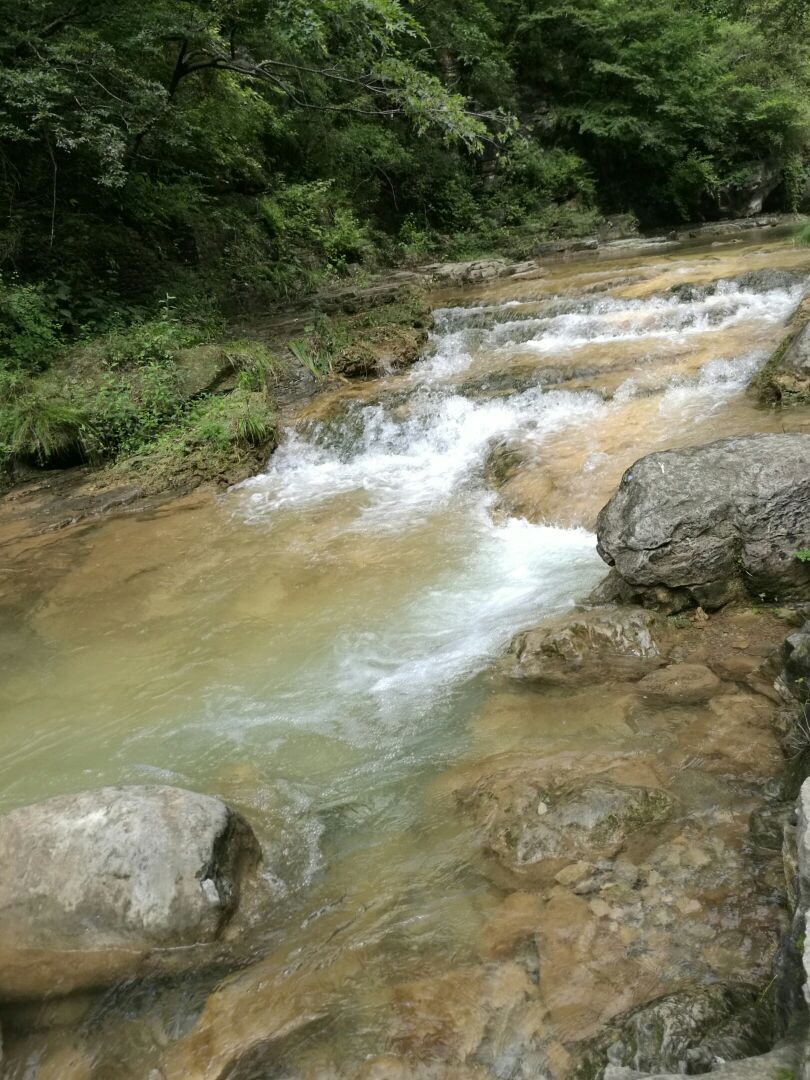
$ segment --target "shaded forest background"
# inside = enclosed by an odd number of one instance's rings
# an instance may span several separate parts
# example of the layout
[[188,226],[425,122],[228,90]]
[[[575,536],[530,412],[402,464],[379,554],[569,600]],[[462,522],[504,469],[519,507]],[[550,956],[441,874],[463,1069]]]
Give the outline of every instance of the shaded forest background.
[[[189,415],[188,396],[178,393],[177,351],[220,339],[234,314],[293,297],[350,273],[358,277],[387,265],[498,252],[524,256],[542,238],[587,234],[618,215],[630,215],[643,227],[740,213],[751,191],[760,189],[767,209],[796,210],[810,204],[810,5],[801,0],[179,0],[5,0],[0,15],[0,462],[42,464],[133,454]],[[271,406],[257,402],[271,358],[243,342],[238,395],[215,416],[191,417],[223,449],[234,434],[260,444],[272,430]]]

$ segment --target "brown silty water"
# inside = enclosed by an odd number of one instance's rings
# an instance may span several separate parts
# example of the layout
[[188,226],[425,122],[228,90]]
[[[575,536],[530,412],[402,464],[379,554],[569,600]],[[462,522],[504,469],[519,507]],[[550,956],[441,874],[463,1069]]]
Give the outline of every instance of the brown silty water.
[[[262,474],[217,498],[201,493],[162,507],[42,534],[23,518],[0,520],[0,650],[7,673],[0,688],[0,788],[3,810],[54,794],[118,783],[168,782],[218,795],[245,813],[263,840],[274,913],[237,956],[237,973],[220,970],[157,985],[120,987],[63,1012],[61,1027],[37,1028],[32,1011],[4,1016],[4,1080],[44,1078],[243,1078],[473,1080],[570,1076],[582,1047],[613,1016],[682,986],[767,982],[785,905],[779,853],[751,843],[749,821],[775,798],[784,761],[772,729],[774,702],[731,680],[700,705],[655,706],[626,681],[540,690],[510,680],[500,659],[514,633],[573,606],[605,575],[590,529],[625,468],[648,451],[755,431],[810,430],[808,412],[777,413],[757,406],[744,390],[800,300],[810,255],[770,232],[737,243],[557,264],[541,275],[437,297],[436,328],[425,358],[407,374],[327,391],[289,415],[286,440]],[[639,786],[661,794],[669,812],[632,835],[618,854],[556,880],[518,864],[499,840],[499,816],[538,814],[543,786],[561,780]],[[765,651],[786,633],[773,614],[751,610],[720,613],[705,626],[684,619],[675,653],[685,660]],[[742,273],[787,269],[799,278],[739,283]]]

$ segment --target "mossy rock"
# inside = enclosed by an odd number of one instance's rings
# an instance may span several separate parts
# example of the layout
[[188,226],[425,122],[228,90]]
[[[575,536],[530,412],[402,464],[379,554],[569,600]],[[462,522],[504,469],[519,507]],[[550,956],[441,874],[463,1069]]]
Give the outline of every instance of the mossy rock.
[[760,1054],[771,1047],[775,1033],[775,1020],[770,999],[758,987],[737,983],[683,989],[649,1003],[615,1020],[580,1053],[574,1075],[577,1080],[599,1080],[608,1065],[629,1067],[646,1073],[704,1073],[720,1060],[732,1060]]
[[789,330],[765,364],[751,382],[749,392],[763,403],[782,406],[810,405],[810,295],[802,301],[790,324]]
[[331,362],[333,371],[348,378],[371,377],[409,367],[420,358],[428,336],[426,328],[381,325],[370,328],[354,341],[338,351]]
[[185,491],[209,481],[224,487],[246,478],[262,468],[278,441],[278,416],[275,403],[265,391],[248,391],[240,388],[229,394],[203,397],[175,423],[163,431],[160,436],[137,453],[117,463],[110,472],[117,477],[138,483],[144,493],[151,494],[169,490]]

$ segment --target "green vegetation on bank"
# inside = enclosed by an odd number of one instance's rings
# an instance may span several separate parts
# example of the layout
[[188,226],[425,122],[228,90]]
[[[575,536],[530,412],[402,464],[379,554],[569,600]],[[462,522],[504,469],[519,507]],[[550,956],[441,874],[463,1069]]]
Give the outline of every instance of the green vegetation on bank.
[[[273,438],[272,357],[260,344],[228,342],[233,316],[295,297],[337,279],[442,256],[462,258],[500,251],[529,255],[538,240],[591,232],[599,222],[627,213],[645,225],[745,212],[757,199],[773,209],[798,209],[806,197],[810,135],[810,13],[802,0],[411,0],[7,0],[0,18],[0,462],[50,466],[82,461],[161,461],[171,447],[187,466],[201,469],[208,453],[216,475],[224,454],[247,454]],[[208,385],[189,375],[215,355],[230,358]],[[297,345],[301,364],[325,367],[308,340]]]

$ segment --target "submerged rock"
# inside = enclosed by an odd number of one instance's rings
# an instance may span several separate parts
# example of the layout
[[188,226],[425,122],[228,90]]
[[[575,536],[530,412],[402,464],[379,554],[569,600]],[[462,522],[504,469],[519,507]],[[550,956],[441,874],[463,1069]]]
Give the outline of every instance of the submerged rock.
[[261,857],[260,846],[246,820],[215,798],[171,787],[130,786],[56,797],[0,816],[0,1001],[53,996],[107,984],[119,978],[149,974],[193,958],[193,947],[217,942],[234,924],[244,892],[253,879]]
[[718,293],[721,288],[735,287],[742,291],[759,293],[796,288],[802,281],[802,277],[792,271],[770,268],[763,268],[756,270],[748,271],[734,278],[702,283],[683,282],[672,287],[669,293],[684,303],[700,302]]
[[630,835],[666,819],[672,808],[672,800],[663,791],[600,780],[582,780],[559,784],[534,777],[531,773],[508,773],[484,778],[469,792],[460,796],[461,805],[470,810],[483,827],[486,852],[495,857],[503,869],[516,878],[550,878],[570,862],[616,855]]
[[760,268],[760,269],[748,271],[732,279],[739,289],[751,292],[762,293],[779,290],[789,290],[797,287],[804,280],[803,276],[791,271],[775,268]]
[[614,568],[613,591],[619,597],[635,596],[646,604],[676,610],[693,603],[714,610],[733,599],[752,595],[776,599],[810,599],[810,565],[796,558],[796,552],[810,546],[810,434],[777,434],[727,439],[704,445],[654,453],[639,460],[626,471],[616,492],[597,519],[598,552]]
[[662,665],[673,642],[673,633],[665,618],[657,613],[638,607],[616,607],[606,606],[569,614],[517,635],[509,647],[510,677],[517,679],[562,685],[609,679],[637,679]]

